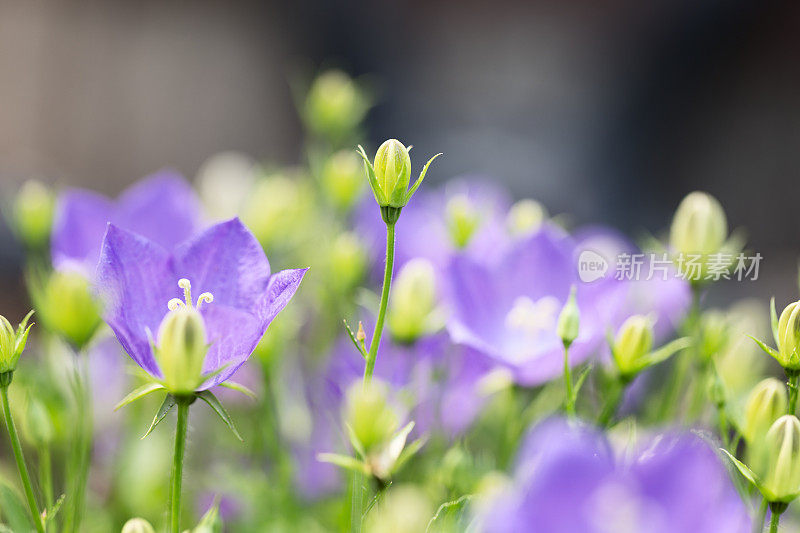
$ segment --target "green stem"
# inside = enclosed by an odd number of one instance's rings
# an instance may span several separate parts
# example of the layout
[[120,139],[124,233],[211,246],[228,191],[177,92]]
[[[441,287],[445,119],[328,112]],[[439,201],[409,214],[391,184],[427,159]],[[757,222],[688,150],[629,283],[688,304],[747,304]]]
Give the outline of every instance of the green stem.
[[361,473],[357,472],[353,472],[352,477],[350,519],[350,533],[360,533],[361,531],[363,514],[363,477]]
[[608,427],[614,419],[620,403],[623,397],[629,381],[620,378],[616,382],[612,391],[602,410],[597,422],[598,426],[602,428]]
[[44,497],[44,509],[51,509],[54,503],[54,495],[52,471],[52,462],[50,449],[48,445],[44,444],[39,449],[40,473],[40,483]]
[[[677,355],[675,365],[666,389],[659,416],[661,421],[671,418],[680,407],[680,398],[690,369],[694,363],[695,355],[695,349],[687,349]],[[700,318],[700,288],[693,284],[691,288],[692,292],[692,301],[690,310],[684,322],[682,330],[696,342]]]
[[171,486],[170,498],[171,504],[171,533],[180,533],[181,492],[183,464],[185,451],[188,422],[188,412],[191,401],[185,398],[177,398],[177,420]]
[[787,384],[789,392],[789,414],[795,414],[797,405],[798,397],[798,383],[800,380],[800,373],[794,371],[790,372],[787,372],[788,381]]
[[395,250],[395,224],[387,223],[386,261],[382,291],[379,309],[376,323],[365,368],[364,379],[365,383],[369,381],[373,375],[375,363],[382,335],[392,279]]
[[762,533],[763,531],[768,505],[766,498],[763,498],[756,515],[752,524],[752,533]]
[[44,533],[44,528],[41,515],[36,502],[30,477],[26,466],[20,441],[11,413],[8,395],[8,385],[0,386],[0,398],[2,402],[2,408],[18,470],[34,525],[39,533]]
[[566,396],[565,407],[567,415],[571,418],[575,416],[575,401],[568,355],[568,345],[564,344],[564,379]]
[[73,448],[70,478],[73,480],[70,497],[72,501],[66,519],[64,531],[75,533],[79,532],[84,510],[86,491],[91,461],[93,425],[92,403],[87,358],[76,352],[74,379],[74,391],[76,403],[76,430],[77,434]]
[[775,513],[773,512],[770,519],[770,523],[769,532],[772,533],[777,533],[778,531],[778,527],[781,514],[779,513]]

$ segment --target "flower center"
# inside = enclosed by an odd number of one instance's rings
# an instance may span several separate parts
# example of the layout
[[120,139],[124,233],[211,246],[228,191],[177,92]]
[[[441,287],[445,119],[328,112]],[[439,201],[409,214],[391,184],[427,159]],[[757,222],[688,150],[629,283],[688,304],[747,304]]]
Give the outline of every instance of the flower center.
[[560,306],[558,300],[554,297],[548,295],[534,302],[530,297],[523,296],[516,298],[511,309],[506,316],[505,323],[508,328],[514,330],[533,336],[541,332],[552,331],[555,329]]
[[177,298],[170,299],[167,305],[170,311],[176,310],[182,307],[192,309],[200,310],[203,303],[210,303],[214,301],[213,295],[209,292],[204,292],[199,295],[196,306],[194,305],[191,292],[191,283],[187,278],[182,278],[178,281],[178,285],[184,292],[184,300]]

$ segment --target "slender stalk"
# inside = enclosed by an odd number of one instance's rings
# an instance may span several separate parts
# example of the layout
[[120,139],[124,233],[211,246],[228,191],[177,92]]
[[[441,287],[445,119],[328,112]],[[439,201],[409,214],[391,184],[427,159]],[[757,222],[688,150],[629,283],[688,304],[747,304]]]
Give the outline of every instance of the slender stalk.
[[[695,349],[687,349],[677,355],[673,371],[670,376],[659,415],[660,421],[670,418],[680,406],[680,395],[684,388],[687,377],[696,357]],[[693,284],[691,288],[692,292],[692,301],[690,310],[684,322],[682,330],[696,342],[698,333],[700,314],[700,288]]]
[[2,402],[2,408],[18,470],[34,525],[39,533],[44,533],[44,527],[41,515],[36,502],[30,477],[26,466],[20,441],[11,413],[8,395],[8,385],[0,386],[0,399]]
[[564,348],[564,379],[566,395],[565,408],[567,415],[571,418],[575,416],[575,400],[570,368],[568,354],[568,347],[565,343]]
[[597,422],[598,426],[602,428],[608,427],[613,421],[625,392],[629,380],[620,379],[614,384],[614,388],[611,392],[601,412]]
[[188,413],[190,401],[184,398],[177,398],[177,420],[171,486],[170,498],[171,504],[171,533],[180,533],[181,493],[183,464],[185,451],[188,422]]
[[365,369],[364,378],[365,383],[370,380],[373,374],[377,354],[380,344],[388,303],[392,279],[395,250],[395,224],[387,223],[386,259],[384,277],[381,297],[376,324],[371,342]]
[[44,500],[43,505],[44,509],[51,509],[54,503],[54,494],[52,470],[52,463],[51,454],[49,446],[46,444],[41,446],[38,452],[40,465],[40,484],[43,494]]
[[769,532],[772,533],[777,533],[778,531],[778,527],[781,514],[779,513],[775,513],[773,512],[771,516],[770,521]]
[[70,497],[71,501],[65,521],[64,531],[75,533],[79,532],[84,510],[86,490],[91,462],[92,441],[93,433],[93,413],[87,359],[76,352],[74,379],[73,385],[76,404],[76,429],[77,433],[73,449],[71,461],[71,474],[72,484]]
[[353,472],[351,479],[352,485],[351,489],[350,522],[350,533],[360,533],[362,528],[363,508],[363,477],[361,473],[357,472]]
[[787,384],[789,393],[789,414],[795,414],[796,412],[798,397],[798,386],[800,379],[800,373],[792,372],[787,374],[788,380]]
[[752,533],[762,533],[763,531],[768,505],[766,498],[763,498],[757,513],[754,518],[752,525]]

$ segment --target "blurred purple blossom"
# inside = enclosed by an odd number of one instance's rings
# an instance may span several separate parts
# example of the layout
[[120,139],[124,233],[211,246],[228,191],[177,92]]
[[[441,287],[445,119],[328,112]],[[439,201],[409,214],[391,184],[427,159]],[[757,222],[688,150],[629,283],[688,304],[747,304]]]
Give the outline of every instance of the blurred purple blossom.
[[211,346],[205,360],[203,373],[225,369],[204,385],[204,389],[227,380],[249,357],[270,323],[292,298],[305,273],[305,269],[282,271],[271,275],[269,263],[259,243],[237,218],[213,226],[194,238],[179,245],[172,254],[156,242],[109,224],[97,270],[98,288],[105,303],[104,317],[126,351],[145,371],[158,379],[161,375],[147,333],[156,332],[168,309],[169,299],[181,297],[178,279],[187,278],[198,292],[212,292],[215,301],[201,309]]
[[140,235],[168,249],[196,234],[203,226],[201,205],[190,185],[176,172],[163,170],[145,178],[123,192],[117,200],[113,200],[92,191],[78,189],[66,190],[58,199],[51,243],[51,253],[54,266],[58,269],[75,269],[89,277],[94,275],[104,235],[109,222],[119,227]]
[[511,485],[494,496],[481,513],[480,519],[484,532],[499,533],[535,530],[557,533],[594,533],[617,532],[686,533],[744,532],[750,530],[746,508],[737,493],[720,458],[706,441],[692,433],[665,435],[654,438],[638,449],[632,459],[616,458],[602,435],[591,428],[570,425],[562,420],[550,420],[542,423],[531,432],[521,447]]

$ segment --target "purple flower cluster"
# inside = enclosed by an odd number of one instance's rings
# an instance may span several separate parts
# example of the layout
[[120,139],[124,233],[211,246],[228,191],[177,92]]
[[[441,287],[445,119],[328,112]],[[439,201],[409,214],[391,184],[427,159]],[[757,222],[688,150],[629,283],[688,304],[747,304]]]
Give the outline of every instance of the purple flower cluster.
[[535,427],[521,446],[511,484],[493,496],[480,512],[479,520],[486,533],[508,533],[522,531],[545,531],[555,533],[599,533],[612,532],[692,533],[743,532],[749,530],[747,509],[733,487],[721,459],[707,442],[695,434],[681,433],[657,437],[637,446],[634,453],[618,458],[603,436],[590,428],[572,426],[561,420],[548,420]]

